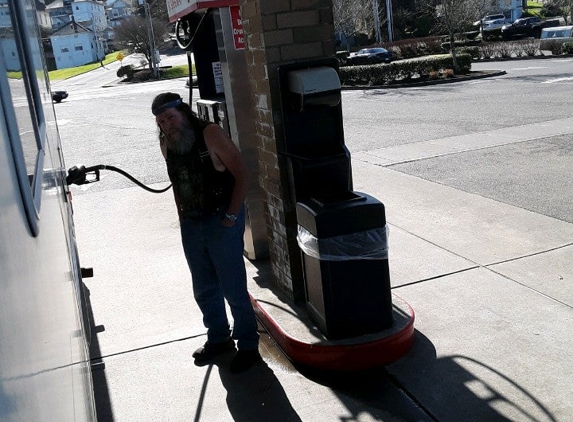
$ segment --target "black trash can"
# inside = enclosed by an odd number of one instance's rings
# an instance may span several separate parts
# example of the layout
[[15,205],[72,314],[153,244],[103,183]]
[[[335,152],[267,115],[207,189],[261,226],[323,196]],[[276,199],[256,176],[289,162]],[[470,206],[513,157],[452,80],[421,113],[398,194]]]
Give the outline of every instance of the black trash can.
[[312,319],[328,339],[340,339],[354,337],[387,329],[393,325],[392,306],[388,260],[387,231],[384,205],[376,199],[364,193],[348,191],[320,198],[313,198],[297,203],[298,242],[302,251],[307,308]]

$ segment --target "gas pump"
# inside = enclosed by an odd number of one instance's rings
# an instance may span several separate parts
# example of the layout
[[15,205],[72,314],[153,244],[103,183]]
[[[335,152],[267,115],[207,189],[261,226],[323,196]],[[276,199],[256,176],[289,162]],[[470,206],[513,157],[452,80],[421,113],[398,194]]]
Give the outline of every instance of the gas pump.
[[251,93],[244,83],[248,77],[238,0],[191,0],[184,2],[167,2],[169,20],[176,23],[176,37],[179,47],[187,51],[188,61],[191,67],[191,53],[195,62],[199,99],[193,101],[193,84],[190,84],[189,103],[192,107],[195,102],[199,117],[217,124],[227,131],[233,141],[240,149],[249,169],[251,169],[250,180],[251,184],[245,203],[246,211],[245,256],[252,260],[268,258],[268,250],[263,193],[258,184],[258,165],[254,109],[251,103]]

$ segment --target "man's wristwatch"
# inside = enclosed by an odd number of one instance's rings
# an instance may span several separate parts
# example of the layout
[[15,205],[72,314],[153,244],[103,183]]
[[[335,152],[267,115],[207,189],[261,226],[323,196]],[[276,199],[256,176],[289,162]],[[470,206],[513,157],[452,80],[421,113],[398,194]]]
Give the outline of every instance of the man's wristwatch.
[[229,213],[225,214],[225,218],[226,218],[232,222],[234,223],[236,222],[238,218],[237,215],[233,214],[227,214]]

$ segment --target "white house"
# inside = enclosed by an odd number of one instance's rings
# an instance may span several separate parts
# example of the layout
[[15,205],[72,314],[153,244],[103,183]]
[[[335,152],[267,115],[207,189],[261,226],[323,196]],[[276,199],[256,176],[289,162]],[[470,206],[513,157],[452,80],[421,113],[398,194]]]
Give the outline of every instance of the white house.
[[524,3],[527,3],[523,0],[497,0],[498,5],[497,10],[493,10],[496,12],[502,13],[512,22],[518,19],[522,16],[524,7]]
[[121,0],[110,0],[106,3],[109,25],[112,27],[116,27],[120,25],[122,20],[132,15],[132,6],[127,1]]
[[56,31],[50,37],[57,69],[69,68],[99,61],[105,57],[103,40],[97,36],[96,32],[83,26],[73,20]]
[[105,8],[104,4],[99,2],[86,0],[76,1],[71,3],[72,13],[75,21],[97,32],[102,31],[108,26],[107,21]]
[[51,30],[51,18],[49,13],[46,7],[44,0],[35,0],[36,14],[38,21],[39,26],[43,29],[47,30]]
[[71,6],[72,0],[54,0],[46,6],[51,18],[52,25],[52,29],[55,30],[70,22],[71,18],[73,14]]
[[9,10],[7,0],[0,0],[0,28],[6,28],[11,27],[11,22]]
[[[12,22],[9,11],[8,2],[7,0],[0,0],[0,41],[1,57],[9,71],[21,71],[21,64],[16,42],[14,38],[14,33],[12,29]],[[46,32],[51,31],[51,21],[43,0],[35,0],[35,10],[39,26]]]

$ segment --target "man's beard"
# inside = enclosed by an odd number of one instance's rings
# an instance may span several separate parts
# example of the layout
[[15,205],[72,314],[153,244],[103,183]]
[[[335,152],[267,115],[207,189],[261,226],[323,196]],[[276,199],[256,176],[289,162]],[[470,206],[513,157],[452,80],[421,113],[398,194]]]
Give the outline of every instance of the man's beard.
[[189,127],[184,127],[170,134],[166,134],[167,148],[171,150],[175,153],[181,155],[186,154],[190,152],[195,142],[195,133],[193,129]]

